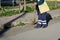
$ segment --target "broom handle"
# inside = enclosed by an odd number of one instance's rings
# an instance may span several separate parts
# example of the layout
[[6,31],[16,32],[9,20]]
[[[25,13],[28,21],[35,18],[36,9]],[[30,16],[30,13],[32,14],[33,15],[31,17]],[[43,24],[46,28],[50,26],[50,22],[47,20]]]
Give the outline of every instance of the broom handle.
[[34,19],[36,22],[36,3],[34,3]]

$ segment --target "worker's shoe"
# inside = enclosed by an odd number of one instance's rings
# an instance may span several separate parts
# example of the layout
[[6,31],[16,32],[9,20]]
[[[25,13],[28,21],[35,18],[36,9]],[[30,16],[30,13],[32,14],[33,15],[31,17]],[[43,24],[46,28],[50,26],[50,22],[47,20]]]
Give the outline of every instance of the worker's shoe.
[[41,28],[43,26],[39,24],[36,24],[38,25],[34,27],[37,28]]
[[46,24],[41,27],[45,28],[49,25]]

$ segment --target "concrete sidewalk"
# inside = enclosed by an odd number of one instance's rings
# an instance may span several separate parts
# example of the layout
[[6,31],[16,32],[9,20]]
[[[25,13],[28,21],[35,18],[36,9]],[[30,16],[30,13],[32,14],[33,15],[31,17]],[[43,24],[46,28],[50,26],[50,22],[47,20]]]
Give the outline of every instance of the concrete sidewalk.
[[[7,36],[4,37],[4,36],[2,38],[0,38],[0,40],[58,40],[60,38],[60,21],[57,21],[60,20],[60,18],[58,18],[57,20],[55,19],[56,21],[53,20],[51,22],[55,22],[53,24],[49,24],[49,26],[47,28],[39,28],[37,29],[36,27],[35,29],[32,30],[28,30],[29,31],[21,32],[21,33],[19,32],[19,34],[16,34],[14,33],[15,35],[12,36],[9,36],[7,37]],[[6,33],[6,36],[9,32]],[[21,31],[23,31],[22,29]],[[31,26],[30,26],[31,27]],[[11,31],[11,30],[10,31]],[[20,30],[19,30],[20,31]],[[12,32],[11,32],[12,33]]]
[[60,37],[60,29],[59,25],[60,27],[60,22],[55,24],[54,24],[50,26],[47,28],[44,29],[40,28],[42,29],[37,29],[30,31],[22,33],[12,37],[9,37],[10,40],[58,40]]
[[60,9],[58,9],[49,11],[48,12],[52,17],[53,18],[60,16]]
[[55,24],[54,24],[50,26],[47,28],[43,28],[35,29],[31,31],[29,31],[22,33],[16,35],[8,38],[6,39],[13,40],[58,40],[60,37],[60,29],[59,25],[60,27],[60,22]]

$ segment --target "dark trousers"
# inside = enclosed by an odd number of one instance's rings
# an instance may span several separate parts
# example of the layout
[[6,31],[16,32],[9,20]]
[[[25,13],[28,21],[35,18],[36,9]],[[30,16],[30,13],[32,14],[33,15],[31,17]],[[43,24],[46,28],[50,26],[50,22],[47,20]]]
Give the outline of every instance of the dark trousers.
[[40,13],[39,11],[38,13],[38,18],[37,27],[45,26],[49,26],[48,25],[46,18],[46,12],[45,12],[41,14]]

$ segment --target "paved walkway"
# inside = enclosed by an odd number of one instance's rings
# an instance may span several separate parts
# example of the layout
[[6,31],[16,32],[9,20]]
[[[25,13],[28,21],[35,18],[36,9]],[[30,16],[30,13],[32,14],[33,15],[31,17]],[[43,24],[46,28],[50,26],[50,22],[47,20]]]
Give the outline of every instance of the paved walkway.
[[54,17],[52,18],[60,16],[60,9],[55,9],[57,10],[52,10],[48,12],[50,14],[52,15],[50,16]]
[[60,37],[60,29],[59,25],[60,27],[60,22],[55,24],[54,24],[50,26],[47,27],[49,28],[45,28],[35,29],[31,31],[29,31],[15,35],[16,36],[9,37],[6,39],[15,40],[58,40]]
[[16,27],[12,28],[3,34],[1,38],[0,36],[0,40],[58,40],[56,39],[60,38],[60,26],[59,28],[60,24],[60,17],[56,18],[52,20],[49,22],[49,26],[46,28],[37,28],[39,29],[35,28],[34,29],[34,25],[26,25],[22,27]]

